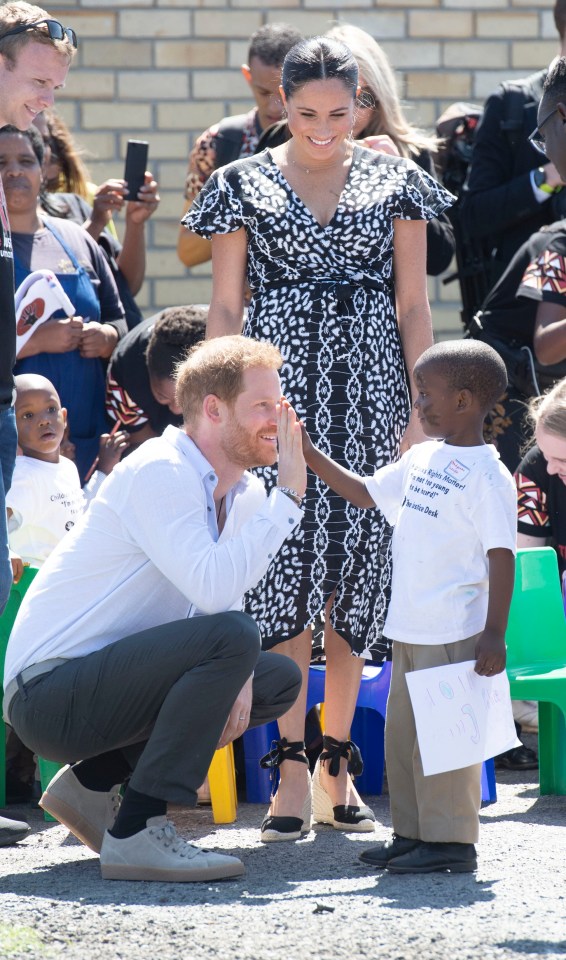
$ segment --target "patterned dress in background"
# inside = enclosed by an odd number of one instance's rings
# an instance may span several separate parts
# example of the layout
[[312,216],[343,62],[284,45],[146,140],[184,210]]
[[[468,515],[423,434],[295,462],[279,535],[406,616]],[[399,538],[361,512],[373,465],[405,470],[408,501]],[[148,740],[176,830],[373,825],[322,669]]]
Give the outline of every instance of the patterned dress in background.
[[[322,450],[356,473],[366,475],[397,458],[410,410],[402,350],[394,306],[393,263],[393,228],[395,219],[431,219],[452,203],[451,195],[412,162],[355,146],[347,181],[331,221],[323,228],[291,188],[268,151],[234,163],[213,174],[183,222],[193,231],[206,237],[245,228],[248,241],[248,281],[253,292],[244,334],[275,343],[285,358],[281,374],[284,392],[303,420],[313,440]],[[381,659],[387,649],[382,635],[390,578],[390,530],[379,510],[359,510],[333,494],[310,472],[304,520],[295,537],[286,541],[261,583],[247,598],[247,610],[258,622],[266,649],[299,633],[317,617],[331,593],[337,590],[330,621],[358,656]],[[263,471],[268,487],[276,481],[276,469]]]

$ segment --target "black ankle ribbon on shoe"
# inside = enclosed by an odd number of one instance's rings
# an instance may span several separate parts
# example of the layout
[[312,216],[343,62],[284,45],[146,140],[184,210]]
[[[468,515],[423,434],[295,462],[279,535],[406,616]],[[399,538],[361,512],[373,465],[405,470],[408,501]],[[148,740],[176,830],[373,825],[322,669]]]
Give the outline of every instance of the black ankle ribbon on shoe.
[[270,770],[270,778],[273,784],[272,795],[279,781],[279,768],[284,761],[289,760],[293,760],[307,764],[309,762],[304,754],[305,746],[304,741],[288,742],[285,737],[281,739],[272,741],[271,750],[259,760],[260,767]]
[[342,757],[348,759],[348,772],[354,776],[359,776],[363,771],[363,762],[359,748],[352,740],[341,742],[327,735],[323,735],[323,750],[320,755],[320,762],[329,761],[328,768],[329,774],[334,777],[338,776],[340,768],[340,761]]

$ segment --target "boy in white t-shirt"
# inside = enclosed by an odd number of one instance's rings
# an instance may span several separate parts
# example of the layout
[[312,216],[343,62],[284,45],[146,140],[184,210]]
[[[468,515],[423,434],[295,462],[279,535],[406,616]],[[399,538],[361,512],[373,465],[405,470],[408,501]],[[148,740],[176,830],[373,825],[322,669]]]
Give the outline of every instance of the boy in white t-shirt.
[[441,774],[424,776],[405,674],[410,671],[475,659],[477,674],[490,677],[505,670],[505,633],[514,579],[517,516],[516,495],[512,479],[493,446],[485,444],[482,431],[484,416],[507,388],[506,368],[495,350],[476,340],[442,342],[430,348],[418,360],[412,373],[418,393],[414,404],[428,441],[414,445],[397,462],[377,470],[373,477],[362,478],[346,470],[316,448],[304,432],[304,453],[309,467],[340,495],[359,507],[378,506],[394,528],[392,540],[393,567],[391,599],[383,633],[393,641],[392,679],[386,718],[386,762],[394,834],[391,839],[360,854],[365,863],[397,873],[475,870],[481,796],[481,764]]
[[[15,409],[18,434],[18,445],[22,455],[16,458],[12,487],[6,499],[10,551],[34,567],[40,567],[67,531],[71,529],[85,510],[85,501],[76,465],[59,453],[67,421],[67,414],[52,383],[44,377],[36,374],[24,374],[16,378],[16,396]],[[13,563],[15,579],[17,579],[17,560]]]
[[16,391],[15,412],[20,456],[16,458],[12,486],[6,499],[10,548],[14,578],[17,583],[25,562],[34,567],[40,567],[65,534],[74,526],[105,477],[117,463],[128,444],[125,433],[104,434],[101,438],[99,455],[93,477],[82,490],[79,475],[72,458],[60,454],[67,423],[67,410],[62,407],[56,389],[46,377],[34,374],[25,374],[15,377]]

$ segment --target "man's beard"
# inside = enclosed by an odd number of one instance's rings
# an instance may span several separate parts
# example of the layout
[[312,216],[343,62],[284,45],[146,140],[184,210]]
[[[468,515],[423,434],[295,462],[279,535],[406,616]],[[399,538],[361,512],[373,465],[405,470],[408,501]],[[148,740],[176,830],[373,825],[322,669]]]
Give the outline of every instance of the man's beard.
[[[270,466],[277,462],[277,448],[275,444],[271,447],[260,439],[261,433],[252,434],[247,430],[233,417],[222,442],[222,450],[231,462],[245,469],[261,466]],[[268,436],[267,431],[262,436]]]

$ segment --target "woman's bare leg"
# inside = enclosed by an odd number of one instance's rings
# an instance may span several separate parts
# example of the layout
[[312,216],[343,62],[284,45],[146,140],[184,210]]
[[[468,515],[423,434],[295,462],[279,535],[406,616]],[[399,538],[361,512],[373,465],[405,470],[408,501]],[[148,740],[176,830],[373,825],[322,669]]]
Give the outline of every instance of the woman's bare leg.
[[[312,645],[312,632],[310,628],[297,636],[274,647],[274,652],[290,657],[300,667],[303,678],[301,691],[293,707],[278,720],[280,738],[286,738],[288,742],[304,741],[307,688]],[[277,792],[271,804],[269,812],[272,816],[301,817],[304,802],[308,787],[308,765],[290,759],[279,767],[281,778]]]
[[[348,741],[358,696],[364,660],[352,655],[350,646],[332,627],[327,619],[325,630],[326,673],[325,684],[325,714],[324,733],[338,741]],[[333,806],[345,804],[361,806],[362,802],[347,771],[347,758],[341,758],[339,775],[335,778],[328,773],[326,763],[320,764],[320,776],[322,785],[331,798]]]

